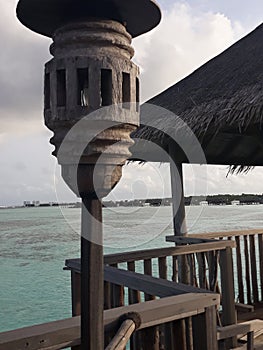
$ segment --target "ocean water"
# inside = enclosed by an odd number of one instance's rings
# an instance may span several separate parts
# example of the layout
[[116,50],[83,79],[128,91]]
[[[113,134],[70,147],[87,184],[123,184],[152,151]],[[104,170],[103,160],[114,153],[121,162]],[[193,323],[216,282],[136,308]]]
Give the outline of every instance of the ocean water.
[[[79,257],[80,253],[80,209],[58,208],[28,208],[0,210],[0,279],[0,331],[4,331],[63,318],[71,316],[70,284],[70,273],[63,270],[65,259]],[[141,208],[103,208],[104,228],[104,247],[105,253],[110,253],[123,251],[156,247],[166,247],[172,244],[165,243],[165,236],[172,234],[172,214],[171,207],[145,207]],[[187,208],[187,219],[189,231],[193,233],[258,228],[263,228],[263,205],[256,206],[213,206],[203,207],[193,206]]]

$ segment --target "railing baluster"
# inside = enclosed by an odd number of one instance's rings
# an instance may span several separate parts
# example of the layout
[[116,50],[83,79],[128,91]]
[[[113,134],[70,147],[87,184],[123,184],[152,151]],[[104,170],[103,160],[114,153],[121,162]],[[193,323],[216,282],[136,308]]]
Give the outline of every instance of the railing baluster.
[[252,281],[253,297],[253,303],[257,303],[259,300],[258,288],[257,275],[257,265],[256,261],[255,242],[255,237],[254,235],[250,235],[249,237],[250,245],[250,252],[251,270]]
[[198,253],[197,256],[198,265],[199,281],[199,287],[205,289],[207,287],[206,282],[206,269],[205,258],[204,253]]
[[172,349],[175,350],[187,350],[186,335],[186,329],[185,320],[179,320],[173,322],[172,330],[173,334],[173,338],[175,339],[175,347]]
[[[187,318],[185,321],[186,333],[186,342],[187,350],[191,350],[193,346],[192,331],[193,333],[192,326],[192,320],[191,318]],[[188,256],[187,254],[187,259],[190,271],[190,284],[193,286],[195,286],[195,263],[195,259],[194,254],[189,254]]]
[[240,243],[240,237],[238,236],[235,237],[236,245],[236,258],[237,270],[238,288],[238,298],[239,302],[244,304],[244,290],[242,270],[242,261]]
[[112,309],[111,308],[111,286],[109,282],[104,282],[104,310]]
[[[160,341],[160,349],[167,349],[169,348],[169,344],[170,336],[169,337],[170,332],[170,328],[168,324],[164,324],[159,327]],[[167,279],[167,268],[166,257],[159,257],[158,260],[158,266],[159,278]]]
[[251,293],[250,273],[250,269],[249,254],[248,244],[248,240],[247,236],[245,236],[243,237],[244,241],[245,259],[245,266],[246,278],[247,296],[247,302],[248,304],[252,304]]
[[[159,328],[157,325],[156,327],[152,327],[144,330],[142,331],[141,335],[143,350],[159,350],[159,343],[160,339],[159,332]],[[148,259],[144,260],[144,274],[152,276],[152,261],[151,259]],[[156,297],[152,295],[145,293],[145,301],[154,300],[156,299]]]
[[172,279],[174,282],[178,282],[178,261],[177,256],[173,256],[172,259],[173,274]]
[[141,331],[142,347],[143,350],[159,350],[160,348],[160,342],[159,335],[158,326],[154,326],[154,327],[147,328]]
[[261,291],[261,301],[263,301],[263,236],[262,234],[258,234],[258,244],[259,256],[260,272]]
[[[119,286],[115,285],[116,284],[111,283],[110,291],[111,297],[111,308],[115,308],[119,306],[118,303],[118,290]],[[118,268],[118,264],[116,264],[118,263],[114,264],[109,265],[116,268]]]
[[160,278],[167,279],[167,268],[166,257],[161,257],[159,258],[158,259],[158,264],[159,272],[159,276]]
[[194,254],[191,254],[187,255],[189,267],[190,269],[190,283],[193,287],[195,284],[195,273],[194,258]]
[[[141,303],[140,291],[129,289],[129,304]],[[129,262],[128,262],[127,266],[129,271],[135,272],[135,262],[133,261]]]
[[193,286],[198,287],[197,274],[197,267],[196,263],[197,259],[196,254],[194,254],[192,255],[193,259],[193,272],[194,282]]
[[[129,287],[128,292],[129,305],[139,303],[141,302],[140,291],[131,289]],[[133,350],[140,350],[141,344],[141,336],[140,332],[136,332],[136,333],[132,335],[130,342],[130,349]],[[136,268],[135,267],[135,261],[132,261],[127,263],[127,267],[129,271],[135,272]]]
[[218,251],[210,251],[212,252],[207,252],[206,255],[208,265],[209,279],[209,290],[214,291],[215,293],[218,280],[218,270],[219,256]]
[[[145,275],[149,275],[152,276],[152,261],[151,259],[148,259],[144,260],[144,273]],[[155,298],[155,296],[150,295],[146,293],[144,294],[145,298],[145,301],[154,300]]]

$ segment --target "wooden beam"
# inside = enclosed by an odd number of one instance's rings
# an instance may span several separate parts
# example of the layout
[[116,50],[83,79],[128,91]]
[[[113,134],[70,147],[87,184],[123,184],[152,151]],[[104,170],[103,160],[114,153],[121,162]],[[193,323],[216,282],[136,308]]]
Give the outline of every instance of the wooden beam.
[[127,287],[134,290],[139,291],[162,298],[175,295],[179,295],[187,293],[209,293],[214,294],[208,291],[209,290],[197,288],[192,286],[174,282],[163,279],[150,276],[130,271],[119,269],[109,266],[105,266],[104,273],[104,279],[108,282]]

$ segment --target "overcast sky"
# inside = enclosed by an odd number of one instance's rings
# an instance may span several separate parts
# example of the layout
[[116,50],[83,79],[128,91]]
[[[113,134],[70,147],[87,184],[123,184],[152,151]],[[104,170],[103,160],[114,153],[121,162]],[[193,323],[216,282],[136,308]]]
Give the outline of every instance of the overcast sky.
[[[43,125],[43,64],[50,59],[49,52],[50,40],[29,31],[18,22],[15,16],[16,0],[0,1],[2,19],[0,23],[0,42],[1,46],[0,67],[1,92],[0,97],[0,161],[1,165],[0,188],[0,205],[22,204],[24,200],[57,201],[75,200],[75,198],[61,181],[59,174],[60,170],[51,154],[53,147],[49,145],[49,138],[53,135]],[[135,60],[141,67],[142,100],[145,101],[186,76],[198,67],[262,23],[263,4],[262,0],[241,1],[233,0],[193,0],[185,1],[163,0],[159,2],[163,12],[163,18],[160,26],[148,34],[136,39],[133,44],[136,50]],[[262,181],[263,169],[257,168],[248,175],[231,176],[226,179],[227,167],[197,167],[185,166],[185,184],[186,194],[227,193],[263,193]],[[144,166],[131,165],[125,166],[123,179],[109,198],[123,199],[128,198],[166,196],[170,196],[169,165],[148,164]]]

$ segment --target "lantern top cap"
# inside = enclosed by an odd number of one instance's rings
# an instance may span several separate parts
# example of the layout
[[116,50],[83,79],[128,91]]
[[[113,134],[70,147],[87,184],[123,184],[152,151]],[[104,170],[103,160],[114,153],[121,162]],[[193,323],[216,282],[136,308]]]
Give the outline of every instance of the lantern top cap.
[[149,31],[158,25],[161,19],[161,10],[155,0],[19,0],[17,7],[17,16],[21,23],[30,29],[38,33],[48,37],[52,37],[55,31],[59,28],[69,23],[86,20],[92,18],[110,20],[114,20],[124,24],[130,35],[134,38]]

